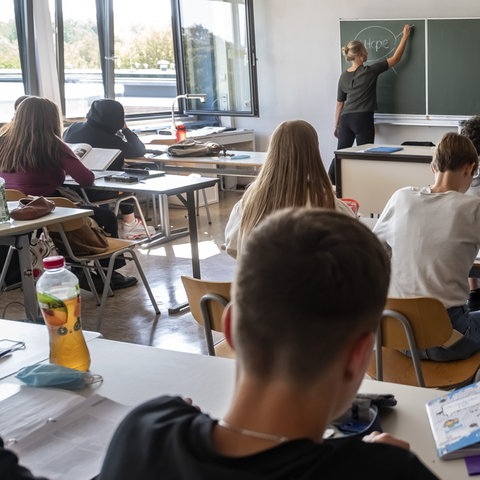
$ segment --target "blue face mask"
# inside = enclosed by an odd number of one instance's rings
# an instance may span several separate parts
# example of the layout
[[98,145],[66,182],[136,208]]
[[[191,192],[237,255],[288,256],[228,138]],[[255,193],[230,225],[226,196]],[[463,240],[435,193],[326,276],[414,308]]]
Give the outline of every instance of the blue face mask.
[[25,367],[18,372],[15,376],[27,385],[35,387],[51,387],[72,390],[80,390],[91,384],[104,381],[100,375],[93,375],[88,372],[83,372],[73,369],[53,364],[39,364]]

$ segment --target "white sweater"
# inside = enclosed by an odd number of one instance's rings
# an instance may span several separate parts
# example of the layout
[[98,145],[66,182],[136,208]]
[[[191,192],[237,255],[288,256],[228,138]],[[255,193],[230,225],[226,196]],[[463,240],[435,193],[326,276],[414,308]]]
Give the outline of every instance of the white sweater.
[[[230,214],[230,216],[225,229],[225,240],[226,250],[229,255],[236,259],[241,249],[242,239],[240,233],[240,226],[243,215],[242,200],[239,200],[234,206]],[[344,213],[350,216],[355,216],[352,210],[344,203],[335,197],[336,209],[338,211]]]
[[392,248],[392,270],[389,296],[397,297],[429,296],[439,299],[447,308],[464,305],[468,296],[468,280],[469,272],[480,247],[480,198],[454,191],[433,194],[429,188],[406,187],[397,191],[391,197],[374,228],[374,232]]

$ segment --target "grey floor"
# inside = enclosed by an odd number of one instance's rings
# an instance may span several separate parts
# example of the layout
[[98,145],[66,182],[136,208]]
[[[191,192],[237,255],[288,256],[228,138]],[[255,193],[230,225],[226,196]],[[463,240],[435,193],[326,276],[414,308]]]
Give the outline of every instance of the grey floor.
[[[188,310],[176,315],[169,315],[168,309],[186,301],[186,296],[179,276],[192,274],[189,237],[185,236],[174,241],[149,249],[139,249],[139,257],[161,311],[160,317],[155,315],[146,291],[141,283],[128,289],[116,291],[114,296],[108,299],[102,323],[101,332],[105,338],[195,353],[206,353],[202,327],[195,322]],[[199,210],[198,225],[201,274],[202,278],[229,282],[233,277],[235,269],[235,261],[219,248],[224,241],[224,230],[232,205],[241,198],[241,193],[225,191],[220,193],[220,203],[211,204],[212,225],[208,224],[204,207]],[[25,314],[21,305],[22,297],[21,289],[0,293],[0,317],[15,320],[24,318]],[[96,305],[92,294],[82,290],[82,321],[84,330],[94,330],[96,322]],[[187,227],[186,209],[173,206],[170,210],[171,225],[175,228]],[[130,263],[120,271],[127,274],[136,275],[134,263]]]

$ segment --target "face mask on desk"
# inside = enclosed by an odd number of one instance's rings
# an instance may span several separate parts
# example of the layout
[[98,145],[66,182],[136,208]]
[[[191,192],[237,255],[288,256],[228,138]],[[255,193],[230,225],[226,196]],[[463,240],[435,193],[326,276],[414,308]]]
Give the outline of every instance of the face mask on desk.
[[83,372],[73,369],[53,364],[42,364],[38,365],[33,365],[25,367],[14,376],[29,386],[38,387],[51,387],[72,390],[79,390],[84,388],[89,385],[104,381],[100,375],[94,375],[88,372]]

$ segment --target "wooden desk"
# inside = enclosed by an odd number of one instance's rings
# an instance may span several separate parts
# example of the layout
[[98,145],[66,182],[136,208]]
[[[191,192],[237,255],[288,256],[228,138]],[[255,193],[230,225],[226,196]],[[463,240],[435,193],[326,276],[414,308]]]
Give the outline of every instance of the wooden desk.
[[360,212],[365,216],[377,216],[382,212],[384,207],[393,193],[400,188],[408,186],[425,186],[433,183],[434,178],[430,166],[433,153],[433,147],[401,146],[402,150],[392,153],[374,153],[364,151],[376,145],[370,144],[363,145],[335,151],[336,185],[336,193],[338,198],[353,198],[359,202]]
[[[30,253],[29,247],[30,247],[29,233],[42,227],[73,219],[80,218],[92,215],[92,211],[87,209],[83,209],[60,207],[56,207],[54,211],[47,215],[34,220],[22,221],[18,221],[12,220],[8,223],[0,224],[0,245],[15,246],[19,254],[19,261],[26,315],[29,320],[35,322],[39,316],[39,312],[34,283]],[[11,210],[17,206],[19,202],[8,202],[8,207]]]
[[[167,394],[180,395],[189,397],[204,411],[218,418],[225,414],[233,394],[235,375],[235,360],[164,350],[152,347],[129,344],[97,338],[92,340],[88,344],[92,360],[91,372],[102,375],[104,380],[98,387],[85,389],[82,393],[87,396],[96,393],[128,405],[135,405],[160,395]],[[410,442],[412,450],[421,458],[423,462],[441,478],[459,480],[468,478],[464,460],[441,461],[437,455],[426,412],[425,403],[441,395],[441,391],[367,380],[361,384],[361,391],[369,393],[393,393],[398,401],[398,405],[387,413],[383,413],[381,421],[383,429]],[[18,383],[16,379],[10,377],[1,382]],[[35,468],[34,464],[25,466]]]
[[[26,348],[0,358],[0,379],[13,375],[25,366],[35,364],[49,359],[49,344],[48,331],[46,325],[35,324],[18,321],[0,319],[0,338],[25,342]],[[102,335],[97,332],[83,331],[85,339],[88,342]]]

